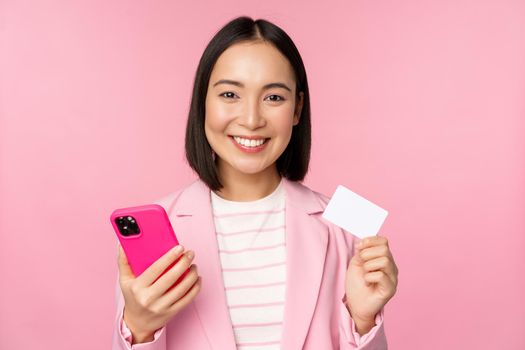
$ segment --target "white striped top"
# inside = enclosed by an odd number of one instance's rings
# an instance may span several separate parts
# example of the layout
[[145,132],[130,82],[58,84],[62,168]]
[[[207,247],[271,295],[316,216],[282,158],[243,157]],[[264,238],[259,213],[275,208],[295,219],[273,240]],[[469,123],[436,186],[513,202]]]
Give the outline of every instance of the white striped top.
[[241,202],[225,200],[211,190],[211,196],[213,212],[227,302],[236,342],[237,349],[246,350],[272,350],[280,348],[284,311],[285,289],[285,196],[282,178],[280,184],[272,193],[265,197],[255,201]]

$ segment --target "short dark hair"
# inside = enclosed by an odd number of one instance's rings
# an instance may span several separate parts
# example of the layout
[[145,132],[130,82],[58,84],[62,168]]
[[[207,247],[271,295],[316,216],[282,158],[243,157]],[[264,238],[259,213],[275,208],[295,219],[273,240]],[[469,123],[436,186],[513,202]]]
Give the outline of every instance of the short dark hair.
[[199,62],[196,72],[185,137],[185,146],[186,158],[190,166],[208,186],[211,190],[220,190],[223,186],[219,181],[216,163],[213,157],[212,149],[205,135],[205,101],[211,72],[219,56],[229,47],[238,42],[262,41],[271,43],[288,59],[295,73],[296,85],[296,102],[299,97],[299,92],[303,92],[303,106],[298,124],[293,127],[290,141],[286,148],[276,162],[278,173],[288,179],[295,181],[302,181],[307,173],[309,164],[311,144],[311,128],[309,94],[306,72],[303,62],[298,50],[292,40],[281,28],[266,20],[262,19],[255,20],[246,16],[241,16],[230,21],[215,34],[205,49]]

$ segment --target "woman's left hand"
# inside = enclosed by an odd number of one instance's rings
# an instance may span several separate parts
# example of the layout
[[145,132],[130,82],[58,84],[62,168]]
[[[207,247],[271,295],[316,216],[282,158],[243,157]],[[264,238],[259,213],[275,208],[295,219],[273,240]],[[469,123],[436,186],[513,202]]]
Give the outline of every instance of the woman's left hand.
[[345,289],[347,302],[347,306],[352,317],[356,323],[375,325],[375,316],[395,293],[397,288],[398,278],[398,270],[389,248],[387,238],[380,236],[373,236],[367,237],[357,243],[356,249],[348,267],[346,274]]

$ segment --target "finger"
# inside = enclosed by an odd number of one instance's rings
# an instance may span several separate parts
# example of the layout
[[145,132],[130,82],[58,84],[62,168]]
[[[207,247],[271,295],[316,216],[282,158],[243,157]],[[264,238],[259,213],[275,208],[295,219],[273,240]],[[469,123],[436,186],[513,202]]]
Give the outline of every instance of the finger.
[[192,265],[188,274],[176,285],[172,289],[167,291],[164,295],[159,298],[160,301],[164,307],[169,307],[183,297],[192,287],[197,281],[199,277],[197,271],[196,265]]
[[364,261],[362,259],[359,254],[359,250],[357,248],[355,244],[354,243],[353,255],[349,263],[357,266],[361,266],[362,265]]
[[123,249],[121,245],[119,243],[118,245],[118,259],[117,257],[119,272],[119,279],[121,280],[125,280],[132,279],[136,278],[128,262],[127,258]]
[[[377,251],[382,249],[379,247],[374,247],[372,248],[368,248],[362,253],[368,255],[364,259],[363,268],[370,271],[379,270],[383,271],[394,284],[397,284],[397,278],[398,270],[394,258],[389,249],[387,254],[377,253]],[[375,248],[376,252],[373,251]]]
[[364,277],[365,282],[370,285],[371,284],[378,283],[380,287],[381,287],[386,290],[389,290],[393,288],[391,288],[392,282],[384,272],[380,271],[373,271],[375,272],[370,272],[365,274]]
[[193,300],[199,292],[201,288],[202,282],[202,281],[201,277],[199,277],[196,283],[194,283],[190,290],[181,298],[178,301],[171,305],[170,309],[170,313],[177,313]]
[[363,264],[363,266],[364,270],[368,272],[379,271],[383,271],[391,280],[394,275],[394,268],[392,262],[388,257],[382,256],[383,257],[376,258],[368,261]]
[[155,281],[169,266],[172,263],[181,255],[184,248],[179,244],[168,251],[147,268],[138,278],[138,282],[141,286],[148,287],[155,282]]
[[388,246],[388,240],[386,237],[380,236],[369,236],[371,237],[366,237],[361,240],[357,243],[357,248],[360,250],[365,249],[365,248],[383,244]]
[[360,249],[361,244],[362,240],[363,239],[357,238],[359,237],[354,237],[353,246],[353,250],[355,255]]
[[376,246],[370,247],[362,249],[358,252],[359,257],[365,262],[372,259],[378,258],[383,256],[392,257],[389,249],[388,246],[384,245],[378,245]]
[[179,278],[190,266],[194,258],[189,256],[190,252],[194,254],[192,251],[188,251],[180,257],[180,259],[165,273],[154,282],[151,286],[151,291],[155,298],[158,298],[164,294]]

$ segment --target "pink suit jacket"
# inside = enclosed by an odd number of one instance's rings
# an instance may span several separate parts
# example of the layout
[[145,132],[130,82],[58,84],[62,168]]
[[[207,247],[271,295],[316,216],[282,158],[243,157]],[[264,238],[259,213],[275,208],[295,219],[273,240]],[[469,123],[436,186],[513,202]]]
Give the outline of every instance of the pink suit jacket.
[[[346,271],[353,252],[354,236],[325,220],[321,216],[329,200],[327,196],[314,191],[300,183],[283,178],[286,198],[285,214],[286,254],[286,289],[281,350],[302,349],[314,350],[333,349],[344,349],[383,350],[388,348],[383,323],[384,309],[380,311],[375,317],[376,324],[369,332],[361,336],[356,332],[354,323],[343,302],[345,295],[344,283]],[[113,329],[112,349],[173,350],[177,349],[192,350],[236,350],[235,340],[226,300],[210,199],[210,189],[198,178],[193,183],[154,202],[165,207],[179,241],[185,248],[195,251],[194,262],[202,279],[201,291],[189,305],[169,321],[166,326],[157,331],[152,342],[130,346],[125,337],[130,333],[125,326],[121,329],[124,300],[117,279],[116,296],[117,311]]]

